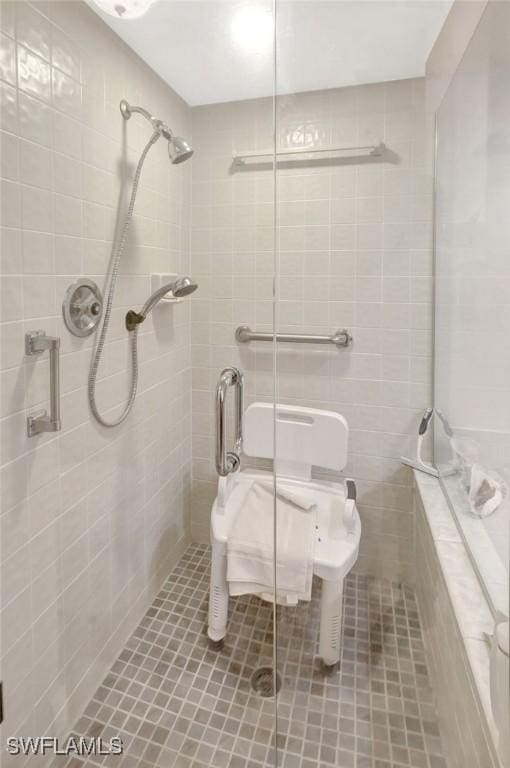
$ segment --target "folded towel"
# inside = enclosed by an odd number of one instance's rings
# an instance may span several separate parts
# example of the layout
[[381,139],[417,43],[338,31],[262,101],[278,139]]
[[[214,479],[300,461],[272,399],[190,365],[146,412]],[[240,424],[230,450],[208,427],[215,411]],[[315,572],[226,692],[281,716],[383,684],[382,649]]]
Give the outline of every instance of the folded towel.
[[[309,511],[316,506],[314,501],[304,496],[297,491],[294,491],[287,488],[283,488],[277,485],[276,494],[277,499],[285,501],[305,511]],[[263,488],[271,494],[271,501],[273,497],[274,489],[273,484],[262,482],[256,484]]]
[[[257,594],[263,599],[272,601],[274,596],[275,565],[274,560],[274,545],[275,529],[273,488],[269,484],[254,482],[250,486],[242,505],[232,524],[227,543],[227,578],[230,595]],[[276,573],[277,601],[286,604],[296,604],[298,600],[310,600],[313,572],[315,509],[314,503],[295,492],[278,488],[276,495]]]

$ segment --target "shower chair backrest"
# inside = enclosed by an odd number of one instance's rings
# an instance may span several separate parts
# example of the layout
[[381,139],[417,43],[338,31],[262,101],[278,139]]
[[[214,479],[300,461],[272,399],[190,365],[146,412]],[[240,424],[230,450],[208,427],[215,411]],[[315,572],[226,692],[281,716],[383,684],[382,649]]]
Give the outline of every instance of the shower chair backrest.
[[[296,478],[307,480],[311,479],[312,466],[339,471],[346,467],[348,452],[348,424],[344,417],[338,413],[304,407],[276,404],[276,471],[281,476]],[[245,410],[243,425],[243,451],[246,456],[270,459],[274,459],[273,403],[254,403]]]

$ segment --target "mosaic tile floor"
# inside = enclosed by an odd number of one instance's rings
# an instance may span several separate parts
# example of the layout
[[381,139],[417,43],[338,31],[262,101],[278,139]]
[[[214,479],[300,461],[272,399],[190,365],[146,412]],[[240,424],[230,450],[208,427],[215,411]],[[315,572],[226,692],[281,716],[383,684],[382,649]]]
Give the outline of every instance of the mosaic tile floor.
[[[256,667],[272,664],[272,609],[256,597],[232,599],[229,631],[222,651],[210,650],[205,635],[210,557],[208,546],[193,544],[187,549],[76,726],[75,734],[103,737],[121,736],[125,748],[122,756],[67,761],[68,768],[98,765],[132,768],[268,768],[275,765],[274,742],[274,699],[261,697],[252,691],[250,680]],[[278,610],[278,666],[283,682],[278,698],[277,757],[280,768],[398,768],[446,768],[427,675],[420,624],[412,589],[351,574],[345,586],[341,667],[326,675],[318,660],[318,582],[311,603]]]

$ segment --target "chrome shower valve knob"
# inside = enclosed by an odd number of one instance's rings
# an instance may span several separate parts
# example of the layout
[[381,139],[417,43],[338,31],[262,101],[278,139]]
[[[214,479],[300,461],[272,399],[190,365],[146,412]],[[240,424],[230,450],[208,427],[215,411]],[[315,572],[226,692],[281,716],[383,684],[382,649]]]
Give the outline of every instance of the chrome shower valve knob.
[[73,335],[80,337],[85,337],[93,333],[101,317],[103,305],[101,293],[96,283],[85,278],[81,278],[68,287],[62,305],[63,318],[66,326]]

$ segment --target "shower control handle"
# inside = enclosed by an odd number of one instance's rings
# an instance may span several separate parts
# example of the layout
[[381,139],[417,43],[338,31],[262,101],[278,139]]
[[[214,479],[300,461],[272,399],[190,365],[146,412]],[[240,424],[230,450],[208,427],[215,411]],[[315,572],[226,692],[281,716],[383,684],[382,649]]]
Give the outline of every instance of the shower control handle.
[[[243,401],[243,393],[244,381],[242,373],[236,368],[230,367],[221,371],[216,390],[216,469],[219,476],[224,477],[236,471],[240,465],[240,454],[242,450],[242,423],[244,406]],[[235,409],[236,419],[234,451],[226,451],[226,393],[231,386],[235,386],[236,390],[235,401]]]
[[26,356],[38,355],[47,350],[49,351],[50,383],[50,415],[45,410],[28,416],[27,421],[27,434],[29,438],[44,432],[55,432],[61,430],[60,409],[60,338],[48,336],[42,330],[28,332],[25,336],[25,352]]

